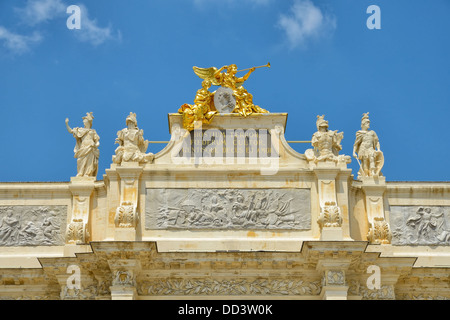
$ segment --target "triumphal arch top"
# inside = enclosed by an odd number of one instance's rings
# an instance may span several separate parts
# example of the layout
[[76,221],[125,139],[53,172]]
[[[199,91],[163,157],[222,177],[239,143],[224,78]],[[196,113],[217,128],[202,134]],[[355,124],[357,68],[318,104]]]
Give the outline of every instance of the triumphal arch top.
[[[16,183],[0,182],[0,299],[205,299],[444,299],[450,299],[450,184],[442,182],[389,182],[382,172],[385,160],[398,155],[382,153],[382,143],[370,125],[369,112],[361,115],[361,129],[354,134],[354,150],[342,150],[343,133],[332,128],[324,114],[315,119],[317,129],[304,153],[296,152],[285,139],[287,113],[272,113],[257,104],[243,85],[256,68],[238,70],[235,64],[219,68],[193,68],[201,80],[194,101],[185,103],[168,114],[170,139],[162,150],[154,154],[147,151],[149,143],[139,126],[137,113],[127,111],[124,128],[117,132],[115,155],[102,155],[98,149],[100,132],[95,132],[94,113],[88,112],[83,118],[83,127],[72,127],[66,118],[66,130],[74,137],[76,172],[67,183]],[[111,157],[111,166],[103,173],[98,173],[98,157]],[[359,163],[360,170],[354,175],[347,165],[353,160]],[[236,74],[247,71],[241,78]]]

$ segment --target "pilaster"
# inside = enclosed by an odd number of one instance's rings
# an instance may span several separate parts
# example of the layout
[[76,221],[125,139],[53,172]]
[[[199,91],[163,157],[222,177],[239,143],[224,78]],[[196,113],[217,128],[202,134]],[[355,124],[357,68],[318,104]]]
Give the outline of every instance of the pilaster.
[[344,169],[339,166],[336,166],[334,162],[319,162],[313,170],[317,178],[317,183],[320,211],[319,217],[317,223],[319,224],[321,232],[321,240],[339,241],[349,236],[348,211],[348,195],[346,189],[343,191],[347,194],[338,198],[338,186],[342,179],[341,175],[347,178],[349,170]]
[[139,260],[129,259],[131,260],[121,259],[107,261],[113,274],[112,286],[110,288],[111,296],[111,300],[134,300],[137,298],[136,279],[137,275],[141,270],[141,264]]
[[139,179],[143,171],[143,166],[141,166],[136,162],[123,162],[121,166],[117,166],[116,170],[120,178],[120,201],[115,213],[114,222],[115,227],[114,240],[119,241],[133,241],[137,240],[136,232],[136,228],[139,221],[139,214],[138,210],[139,202]]
[[389,224],[388,224],[385,216],[384,201],[384,194],[387,188],[386,184],[385,177],[382,176],[378,177],[365,177],[361,178],[362,184],[362,190],[364,190],[366,207],[367,217],[369,224],[369,231],[367,236],[368,240],[371,244],[387,244],[391,243],[391,233]]
[[68,224],[66,234],[66,244],[80,244],[87,243],[90,237],[88,227],[90,214],[91,196],[94,189],[95,177],[72,177],[70,181],[69,188],[72,194],[72,215]]
[[348,270],[350,263],[350,259],[334,259],[330,260],[319,260],[317,264],[316,269],[322,276],[322,290],[320,294],[321,299],[326,300],[347,300],[348,296],[348,290],[349,288],[346,281],[346,271]]

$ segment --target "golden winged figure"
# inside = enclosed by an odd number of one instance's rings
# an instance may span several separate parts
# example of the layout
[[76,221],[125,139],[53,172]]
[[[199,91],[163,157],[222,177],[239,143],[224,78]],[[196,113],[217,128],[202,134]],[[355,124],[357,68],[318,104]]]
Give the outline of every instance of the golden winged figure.
[[[195,74],[203,80],[202,85],[202,89],[198,90],[194,101],[194,105],[186,104],[180,107],[179,112],[183,114],[183,124],[184,128],[190,131],[194,129],[194,122],[199,123],[210,123],[214,115],[218,112],[214,104],[214,96],[217,91],[211,92],[207,89],[212,85],[231,89],[232,94],[236,101],[235,107],[231,112],[247,116],[253,113],[268,113],[268,111],[253,104],[253,96],[243,87],[243,83],[248,79],[251,74],[256,68],[265,67],[270,67],[270,63],[264,66],[248,68],[249,69],[238,70],[235,64],[224,66],[218,69],[216,67],[202,68],[195,66],[193,68]],[[243,77],[236,77],[237,72],[249,70]]]
[[219,86],[221,85],[219,81],[215,78],[215,76],[218,72],[218,69],[215,67],[206,68],[202,68],[194,66],[193,69],[195,74],[204,80],[208,80],[210,81],[212,85]]

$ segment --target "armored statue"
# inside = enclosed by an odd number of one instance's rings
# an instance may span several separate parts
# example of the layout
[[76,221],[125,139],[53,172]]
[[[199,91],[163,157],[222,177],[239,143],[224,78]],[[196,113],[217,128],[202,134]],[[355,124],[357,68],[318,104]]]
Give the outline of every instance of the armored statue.
[[322,161],[342,162],[349,163],[351,160],[349,156],[343,155],[339,155],[339,152],[342,148],[341,142],[343,138],[343,132],[339,132],[336,130],[332,131],[328,129],[328,121],[324,120],[324,115],[320,116],[318,114],[317,118],[316,125],[318,131],[315,133],[313,135],[311,143],[314,149],[310,149],[306,150],[305,155],[308,160],[316,163]]
[[144,140],[143,134],[144,134],[143,130],[138,128],[137,123],[136,114],[131,112],[126,119],[126,123],[127,127],[117,132],[117,137],[115,143],[119,144],[115,151],[115,156],[113,156],[113,162],[117,164],[121,164],[123,162],[137,162],[142,163],[151,162],[155,156],[151,153],[146,154],[149,142],[148,140]]
[[83,118],[84,128],[72,128],[68,125],[69,119],[65,120],[67,131],[75,136],[76,142],[74,150],[74,157],[77,158],[77,177],[96,177],[97,175],[98,168],[99,150],[98,150],[100,138],[94,129],[92,129],[92,123],[94,118],[92,112],[88,112]]
[[361,130],[357,131],[353,151],[353,155],[358,161],[360,165],[360,169],[358,173],[358,177],[363,177],[378,176],[381,174],[381,170],[384,164],[384,156],[380,148],[379,140],[377,135],[374,130],[369,130],[370,126],[369,113],[364,113],[361,122]]

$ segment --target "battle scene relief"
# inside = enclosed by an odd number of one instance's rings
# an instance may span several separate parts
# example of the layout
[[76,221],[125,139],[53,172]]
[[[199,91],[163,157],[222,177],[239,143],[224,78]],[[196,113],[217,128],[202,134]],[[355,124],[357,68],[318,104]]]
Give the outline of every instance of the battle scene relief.
[[302,230],[311,229],[310,189],[147,189],[146,204],[146,229],[266,229],[293,229]]

